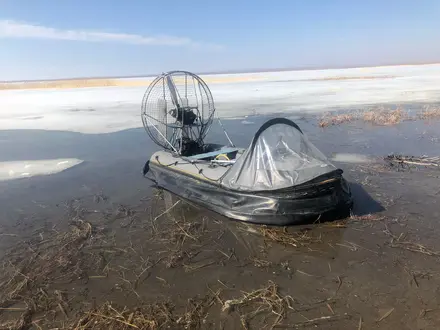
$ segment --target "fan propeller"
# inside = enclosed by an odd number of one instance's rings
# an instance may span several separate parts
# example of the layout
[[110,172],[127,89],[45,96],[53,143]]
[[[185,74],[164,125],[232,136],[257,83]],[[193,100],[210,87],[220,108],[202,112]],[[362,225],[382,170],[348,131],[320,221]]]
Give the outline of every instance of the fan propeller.
[[171,71],[163,74],[159,76],[151,83],[146,92],[143,99],[141,113],[144,127],[151,138],[156,144],[163,148],[174,152],[180,155],[185,156],[195,152],[203,147],[204,139],[212,122],[215,109],[212,95],[206,83],[198,76],[192,73],[185,71]]

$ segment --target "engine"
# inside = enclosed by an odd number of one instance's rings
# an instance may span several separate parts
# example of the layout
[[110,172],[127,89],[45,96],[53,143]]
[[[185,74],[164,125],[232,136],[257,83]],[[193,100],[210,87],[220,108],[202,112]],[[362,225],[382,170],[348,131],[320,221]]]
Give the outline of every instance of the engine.
[[193,125],[196,120],[197,116],[192,110],[193,109],[181,108],[177,108],[179,109],[174,109],[170,111],[171,116],[175,118],[184,125]]

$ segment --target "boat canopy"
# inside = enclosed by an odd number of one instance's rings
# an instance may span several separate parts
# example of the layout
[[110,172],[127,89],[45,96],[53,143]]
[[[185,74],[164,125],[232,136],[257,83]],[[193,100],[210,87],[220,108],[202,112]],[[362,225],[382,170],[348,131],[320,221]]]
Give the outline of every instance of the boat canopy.
[[249,147],[228,171],[222,179],[221,183],[225,188],[243,191],[272,191],[287,188],[305,183],[317,177],[336,170],[335,166],[329,162],[326,156],[313,145],[297,125],[291,120],[284,118],[276,118],[268,121],[257,131]]

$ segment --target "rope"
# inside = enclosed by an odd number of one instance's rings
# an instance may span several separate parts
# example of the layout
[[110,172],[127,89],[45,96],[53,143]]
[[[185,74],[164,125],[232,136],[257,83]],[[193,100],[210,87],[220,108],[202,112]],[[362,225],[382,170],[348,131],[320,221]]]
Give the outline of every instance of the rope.
[[220,154],[216,156],[215,159],[217,160],[221,157],[223,157],[227,160],[229,161],[231,159],[226,155],[228,154]]
[[[159,164],[160,165],[167,167],[174,166],[186,164],[190,164],[194,166],[198,171],[198,173],[204,177],[206,179],[210,181],[217,182],[224,178],[224,177],[227,173],[227,171],[221,176],[217,179],[210,178],[206,176],[203,172],[203,169],[199,168],[196,164],[195,162],[178,162],[178,161],[168,164],[162,164],[159,160],[159,156],[155,156],[156,160]],[[216,157],[217,160],[217,157],[223,155],[229,160],[231,160],[225,154],[221,154]]]
[[200,169],[195,163],[191,164],[194,165],[197,169],[199,174],[200,174],[206,179],[214,182],[218,182],[224,178],[224,177],[227,173],[227,171],[221,176],[217,179],[213,179],[208,177],[203,173],[203,169]]
[[163,164],[159,161],[159,157],[157,156],[156,155],[156,160],[159,164],[160,165],[167,167],[174,166],[181,164],[188,164],[188,162],[180,162],[176,161],[169,164]]

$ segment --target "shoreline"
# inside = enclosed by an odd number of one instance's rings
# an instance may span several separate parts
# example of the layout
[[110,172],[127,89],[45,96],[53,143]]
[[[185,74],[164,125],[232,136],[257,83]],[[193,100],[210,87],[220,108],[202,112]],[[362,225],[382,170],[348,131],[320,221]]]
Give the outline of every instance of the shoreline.
[[[40,81],[16,83],[0,83],[0,91],[5,90],[17,90],[40,89],[75,89],[80,88],[103,87],[147,87],[156,78],[154,77],[150,79],[148,78],[136,80],[121,80],[126,78],[105,79],[107,78],[86,79],[62,80],[56,81]],[[218,83],[228,83],[252,81],[256,81],[256,78],[246,77],[210,77],[203,79],[207,83],[213,84]]]
[[[284,72],[322,71],[335,70],[377,69],[379,68],[402,67],[417,67],[435,65],[439,65],[440,62],[431,62],[433,63],[393,64],[389,64],[365,66],[330,67],[314,67],[292,68],[255,69],[232,71],[234,70],[212,71],[206,71],[202,72],[190,71],[200,76],[238,75],[265,73]],[[18,83],[41,82],[81,80],[129,79],[149,78],[153,78],[159,75],[161,73],[147,73],[145,74],[122,76],[82,76],[82,77],[35,79],[25,80],[0,80],[0,84],[5,83]]]
[[[349,75],[343,74],[350,70],[354,72],[361,71],[367,71],[384,68],[394,68],[399,69],[403,67],[413,67],[415,68],[427,66],[438,65],[438,63],[430,63],[428,64],[417,64],[391,65],[364,67],[343,68],[311,69],[273,70],[249,72],[198,74],[207,84],[251,82],[264,81],[274,74],[288,72],[302,74],[305,72],[325,73],[323,77],[309,77],[304,79],[298,78],[298,81],[320,81],[343,80],[359,80],[382,79],[391,79],[399,77],[392,74],[369,75],[361,74]],[[53,89],[70,89],[100,87],[146,87],[155,79],[157,75],[148,75],[150,76],[116,77],[76,78],[35,80],[23,81],[0,81],[0,91],[5,90]],[[333,69],[340,72],[336,75],[330,73]]]
[[[52,81],[31,82],[19,83],[0,83],[0,91],[5,90],[18,90],[41,89],[70,89],[104,87],[148,87],[153,80],[154,79],[130,80],[108,79],[87,79],[85,80],[74,80]],[[343,76],[303,79],[298,79],[298,81],[307,82],[342,80],[365,80],[388,79],[393,79],[397,76],[387,75],[382,76]],[[265,81],[263,77],[259,79],[256,77],[242,76],[244,77],[210,77],[202,78],[206,83],[211,84],[232,83]]]

